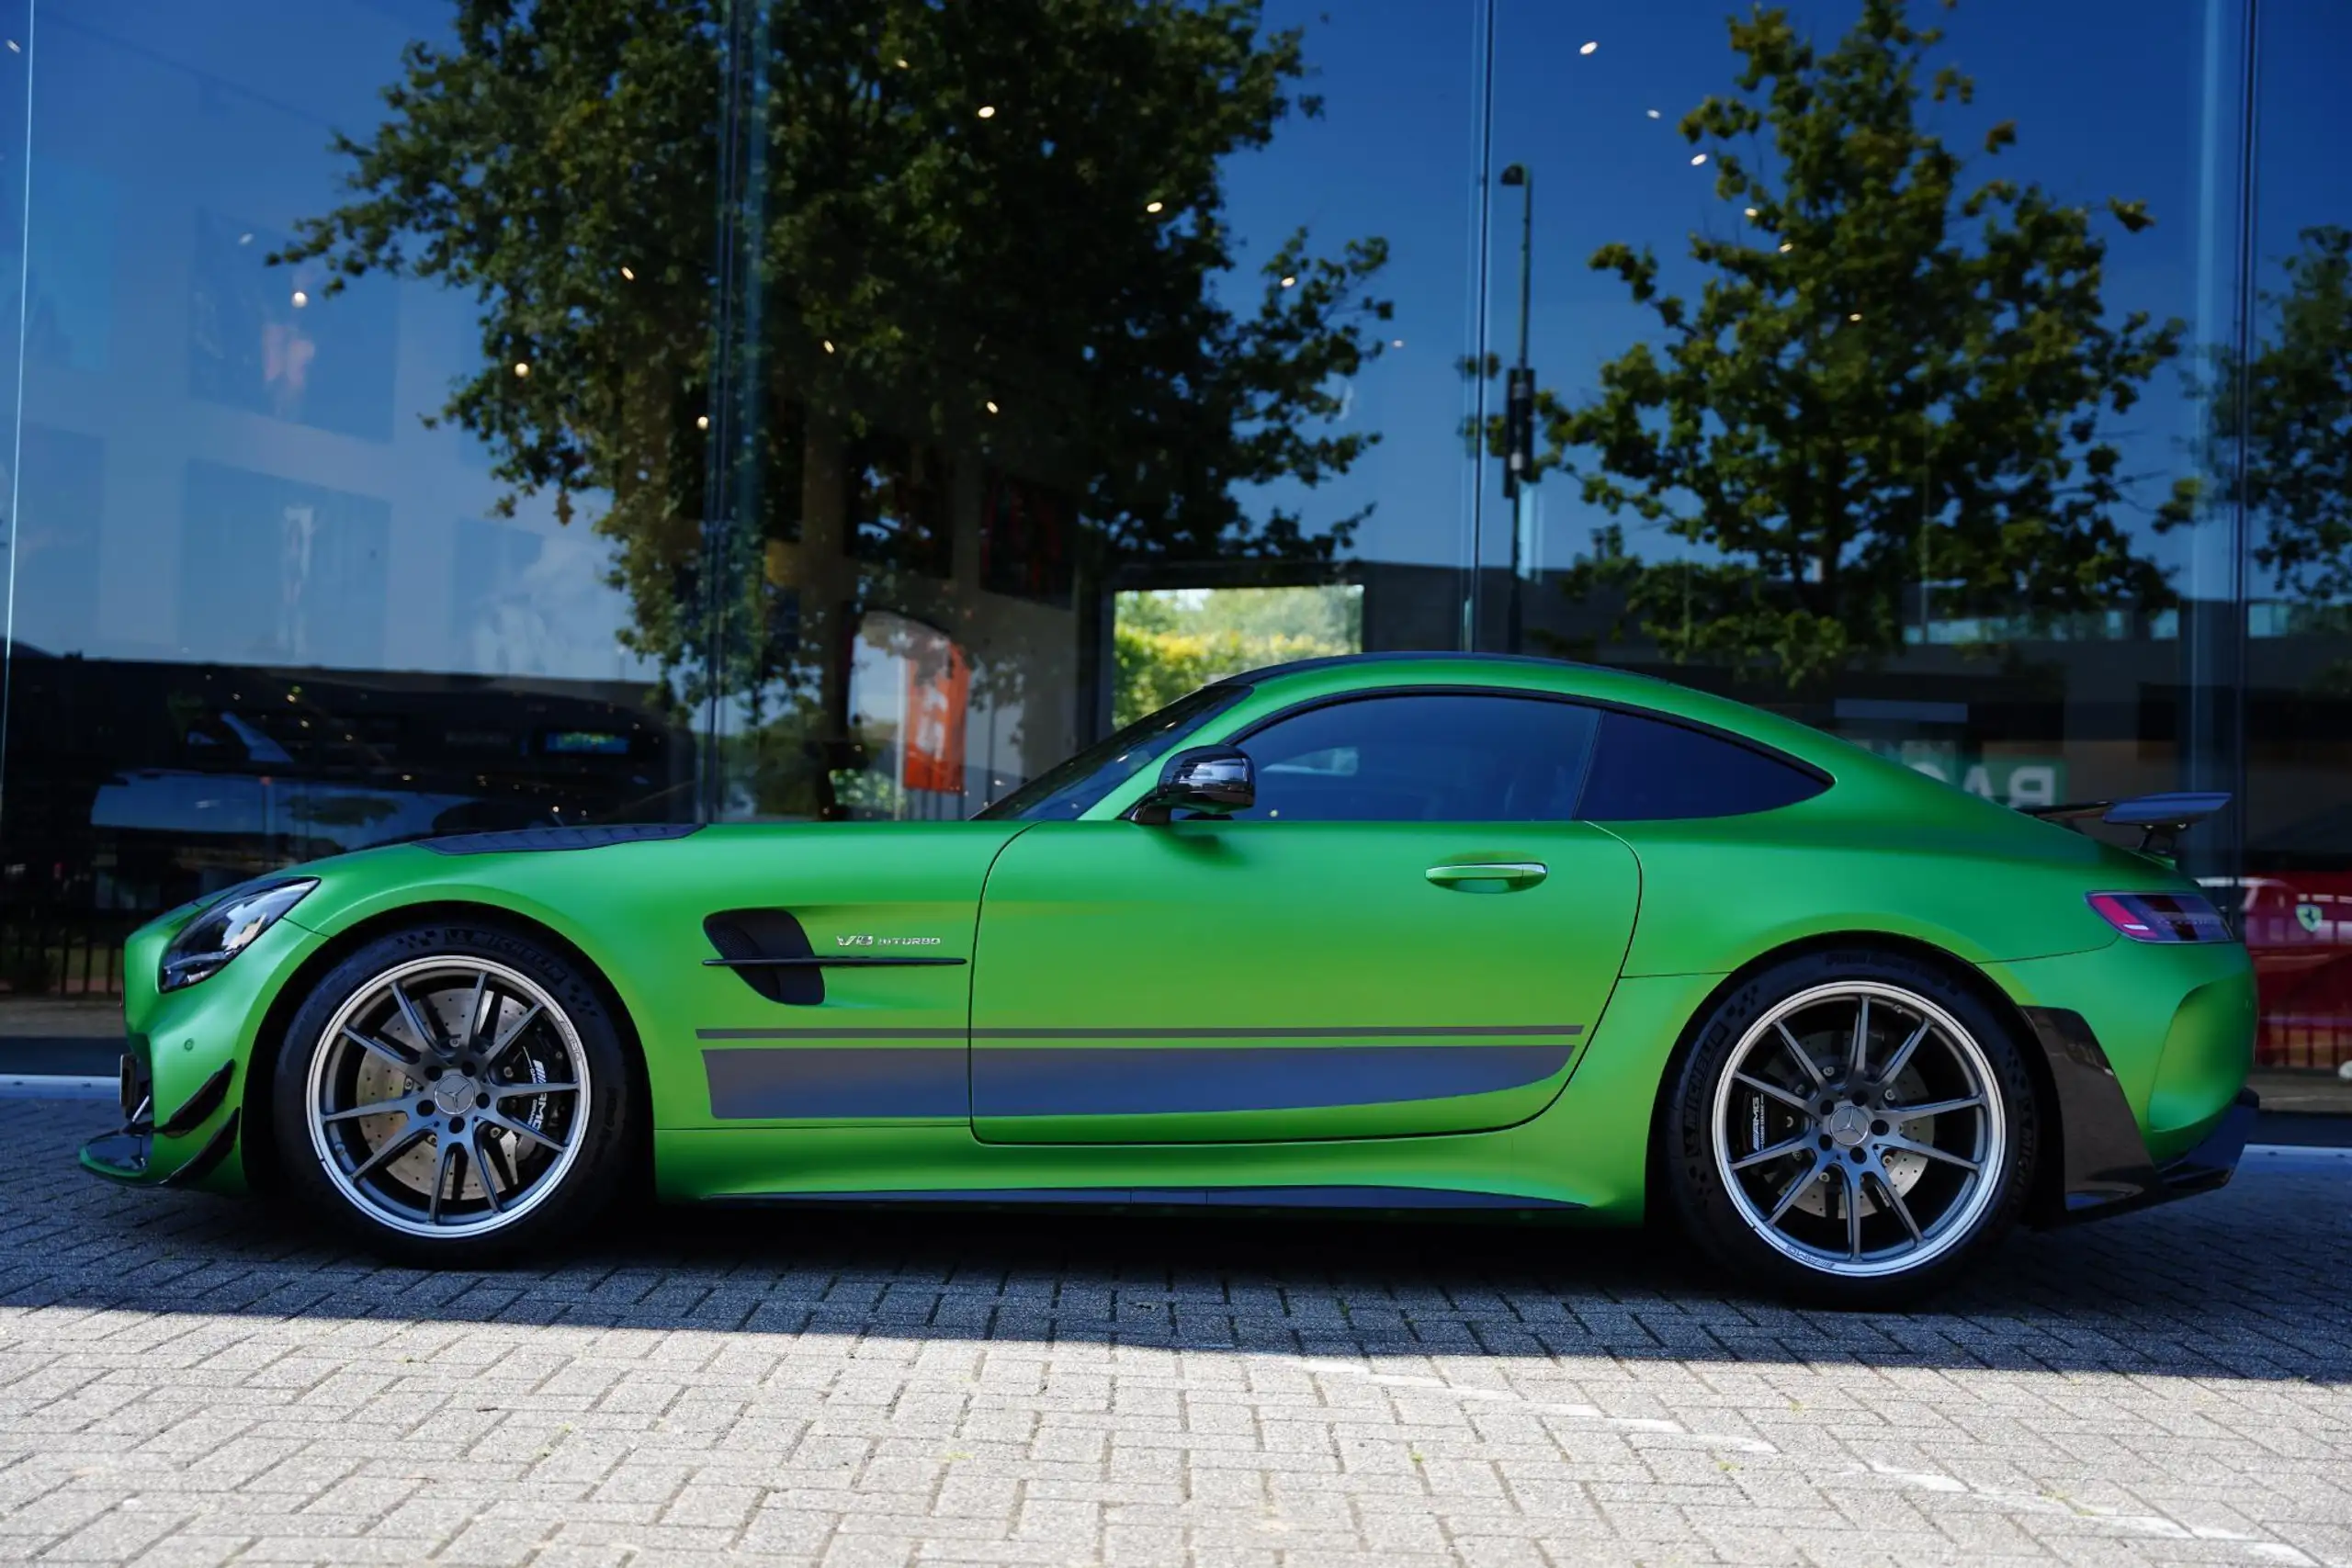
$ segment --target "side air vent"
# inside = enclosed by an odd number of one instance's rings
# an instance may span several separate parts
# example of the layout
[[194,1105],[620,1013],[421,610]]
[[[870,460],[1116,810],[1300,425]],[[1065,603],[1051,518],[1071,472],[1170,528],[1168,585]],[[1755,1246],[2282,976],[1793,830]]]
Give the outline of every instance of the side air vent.
[[703,921],[707,936],[721,958],[731,962],[734,973],[759,994],[776,1003],[813,1007],[825,1001],[824,969],[815,964],[760,964],[759,960],[814,958],[814,950],[802,925],[789,911],[776,908],[748,908],[713,913]]

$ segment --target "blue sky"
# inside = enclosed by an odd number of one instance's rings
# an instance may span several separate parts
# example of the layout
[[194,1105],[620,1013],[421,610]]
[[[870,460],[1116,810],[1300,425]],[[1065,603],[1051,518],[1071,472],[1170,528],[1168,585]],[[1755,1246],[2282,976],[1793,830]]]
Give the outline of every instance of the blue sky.
[[[1463,558],[1462,386],[1449,367],[1469,346],[1479,101],[1475,6],[1412,0],[1272,1],[1276,25],[1303,25],[1328,117],[1287,129],[1269,151],[1234,160],[1228,189],[1237,227],[1266,246],[1303,220],[1324,248],[1363,232],[1388,236],[1395,253],[1385,285],[1405,344],[1360,379],[1350,415],[1383,431],[1385,443],[1323,502],[1333,513],[1374,500],[1379,510],[1358,541],[1364,556],[1450,563]],[[2020,142],[1976,171],[2041,182],[2063,199],[2099,205],[2110,195],[2146,201],[2156,226],[2134,237],[2108,221],[2109,307],[2184,319],[2195,333],[2227,331],[2239,88],[2235,0],[1966,0],[1952,13],[1921,3],[1914,14],[1947,27],[1946,57],[1976,79],[1975,104],[1936,111],[1951,145],[1973,151],[1988,125],[2014,118]],[[1736,222],[1675,126],[1705,95],[1734,85],[1722,0],[1611,4],[1597,0],[1498,0],[1492,164],[1526,162],[1537,174],[1532,354],[1544,381],[1573,396],[1592,389],[1598,367],[1646,332],[1653,319],[1584,262],[1598,245],[1616,239],[1657,248],[1674,284],[1690,231]],[[2339,0],[2266,0],[2261,241],[2272,262],[2301,223],[2352,220],[2336,149],[2344,145],[2341,73],[2352,57],[2352,9]],[[2114,434],[2159,500],[2195,428],[2195,411],[2168,370]],[[1490,344],[1507,353],[1516,324],[1518,193],[1497,190]],[[1545,496],[1548,561],[1564,565],[1597,522],[1558,484]],[[1857,13],[1855,0],[1806,0],[1791,7],[1826,46]],[[1508,548],[1498,499],[1487,501],[1487,560]],[[2160,559],[2185,561],[2184,540],[2158,544]]]
[[[1380,288],[1398,307],[1386,336],[1402,340],[1352,388],[1348,420],[1385,438],[1349,478],[1312,502],[1311,517],[1377,504],[1359,554],[1449,565],[1464,559],[1466,466],[1457,433],[1465,394],[1453,365],[1469,348],[1481,105],[1476,0],[1268,0],[1270,25],[1303,27],[1325,118],[1288,123],[1270,149],[1231,161],[1230,211],[1253,261],[1301,223],[1325,251],[1357,234],[1385,235],[1394,257]],[[2109,301],[2220,329],[2226,310],[2234,176],[2237,0],[1966,0],[1947,17],[1951,57],[1977,79],[1978,103],[1945,115],[1955,146],[1975,147],[1984,125],[2013,118],[2022,139],[1998,166],[2086,203],[2117,194],[2147,201],[2158,223],[2145,235],[2114,237]],[[367,0],[284,14],[244,6],[213,14],[170,0],[115,0],[90,9],[43,0],[48,81],[41,132],[52,153],[138,180],[201,183],[209,203],[266,224],[314,209],[337,173],[325,131],[371,126],[401,38],[446,26],[447,0]],[[1651,319],[1584,260],[1607,240],[1654,244],[1675,277],[1689,231],[1734,220],[1675,128],[1683,112],[1732,80],[1724,0],[1498,0],[1492,162],[1526,161],[1537,175],[1532,340],[1543,379],[1574,397],[1591,389],[1598,367],[1648,330]],[[2343,70],[2352,60],[2352,6],[2344,0],[2266,0],[2260,243],[2268,267],[2305,223],[2352,220],[2336,149],[2345,143]],[[2194,412],[2169,372],[2117,434],[2159,494],[2194,427]],[[1516,323],[1517,197],[1497,192],[1491,344],[1507,350]],[[52,182],[35,200],[43,224],[62,243],[137,194]],[[1564,564],[1595,522],[1559,484],[1544,491],[1549,563]],[[1802,0],[1792,8],[1826,43],[1851,20],[1859,0]],[[204,135],[173,134],[188,107],[175,66],[237,87],[198,94]],[[436,348],[467,351],[461,300],[432,321]],[[82,95],[62,86],[104,58],[115,91]],[[119,78],[131,56],[172,90],[130,90]],[[1488,498],[1487,559],[1508,548],[1499,501]],[[119,328],[94,319],[84,338]]]

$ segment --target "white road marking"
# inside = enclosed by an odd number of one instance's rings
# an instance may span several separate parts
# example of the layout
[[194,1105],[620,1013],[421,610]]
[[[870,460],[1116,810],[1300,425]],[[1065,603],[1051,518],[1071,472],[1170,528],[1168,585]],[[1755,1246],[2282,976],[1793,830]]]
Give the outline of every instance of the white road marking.
[[2153,1538],[2201,1540],[2237,1546],[2249,1556],[2262,1561],[2295,1564],[2301,1568],[2321,1568],[2318,1561],[2292,1546],[2216,1527],[2190,1527],[2159,1515],[2127,1513],[2044,1495],[1977,1485],[1942,1472],[1908,1471],[1872,1461],[1867,1472],[1922,1491],[1977,1497],[2019,1512],[2077,1517],[2109,1525],[2125,1533]]
[[1382,1374],[1351,1363],[1318,1359],[1301,1362],[1309,1371],[1359,1377],[1374,1384],[1441,1393],[1467,1401],[1511,1404],[1532,1414],[1596,1422],[1621,1430],[1682,1438],[1705,1446],[1728,1448],[1753,1454],[1776,1454],[1781,1451],[1773,1445],[1758,1438],[1693,1430],[1673,1420],[1611,1416],[1590,1404],[1532,1400],[1508,1391],[1460,1387],[1434,1377],[1408,1374]]

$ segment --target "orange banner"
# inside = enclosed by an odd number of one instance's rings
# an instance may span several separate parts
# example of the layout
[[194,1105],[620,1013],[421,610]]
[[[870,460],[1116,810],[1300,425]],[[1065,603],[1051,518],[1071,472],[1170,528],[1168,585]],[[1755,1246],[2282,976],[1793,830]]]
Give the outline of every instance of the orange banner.
[[960,795],[964,789],[965,739],[971,671],[961,649],[944,638],[944,659],[915,657],[907,660],[908,682],[901,781],[904,788]]

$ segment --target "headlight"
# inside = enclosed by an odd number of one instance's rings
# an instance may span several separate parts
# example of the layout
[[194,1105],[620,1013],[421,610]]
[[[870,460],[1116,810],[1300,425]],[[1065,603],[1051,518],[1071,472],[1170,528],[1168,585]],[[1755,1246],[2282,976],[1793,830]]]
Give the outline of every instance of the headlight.
[[318,885],[315,878],[295,878],[258,883],[231,891],[186,925],[165,951],[160,965],[159,989],[167,992],[203,981],[226,965]]

